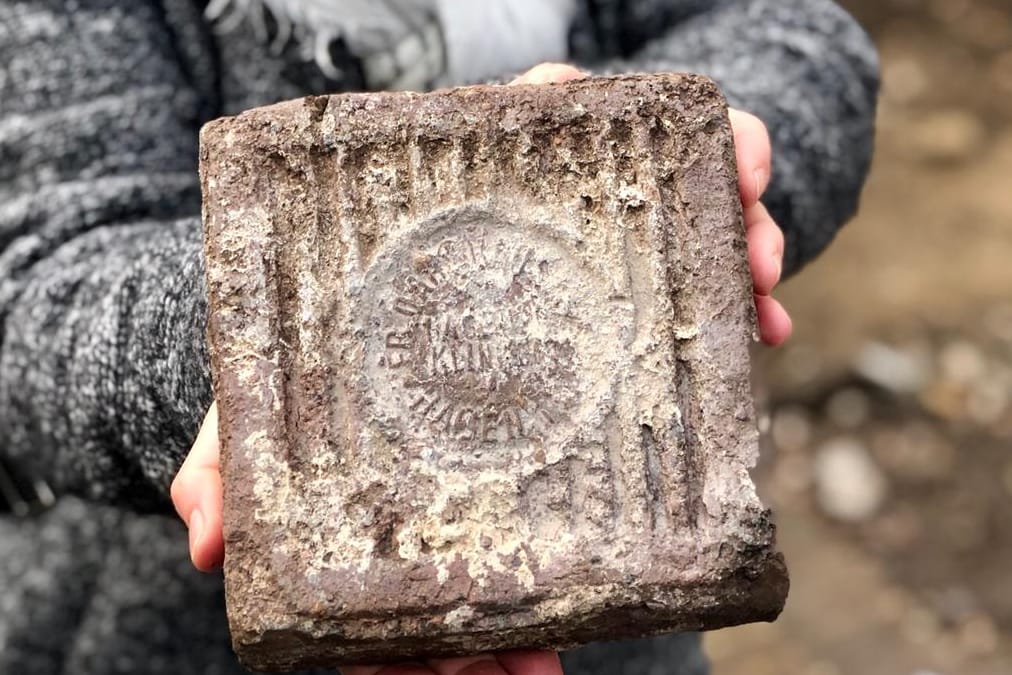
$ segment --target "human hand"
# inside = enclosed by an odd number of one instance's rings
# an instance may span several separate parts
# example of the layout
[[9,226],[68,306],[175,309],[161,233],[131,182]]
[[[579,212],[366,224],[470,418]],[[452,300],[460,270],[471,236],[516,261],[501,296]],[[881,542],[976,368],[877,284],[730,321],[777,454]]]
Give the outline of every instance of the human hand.
[[754,296],[761,339],[770,346],[780,345],[791,336],[792,322],[783,305],[770,295],[781,279],[784,250],[784,235],[760,200],[768,185],[771,174],[771,147],[769,135],[763,122],[753,115],[731,108],[729,112],[736,150],[739,190],[742,202]]
[[[792,322],[785,309],[771,294],[781,277],[784,249],[784,236],[760,200],[768,185],[771,174],[771,143],[766,127],[756,116],[732,108],[729,113],[735,144],[739,178],[739,190],[743,208],[755,302],[761,339],[768,345],[775,346],[787,341],[792,331]],[[515,80],[512,84],[543,84],[563,82],[584,78],[586,74],[570,65],[547,63],[537,66]]]

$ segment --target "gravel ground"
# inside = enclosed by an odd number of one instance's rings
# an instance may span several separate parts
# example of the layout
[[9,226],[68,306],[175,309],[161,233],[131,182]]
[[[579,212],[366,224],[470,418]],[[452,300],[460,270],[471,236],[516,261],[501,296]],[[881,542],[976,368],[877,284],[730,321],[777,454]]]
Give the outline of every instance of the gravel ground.
[[822,258],[785,286],[781,296],[795,317],[796,333],[788,348],[757,352],[759,389],[767,410],[765,455],[756,473],[765,500],[775,509],[794,584],[786,612],[776,624],[742,627],[707,635],[716,675],[808,674],[993,675],[1012,673],[1012,185],[1012,5],[1006,0],[851,0],[844,2],[873,34],[882,51],[884,80],[876,160],[860,214]]

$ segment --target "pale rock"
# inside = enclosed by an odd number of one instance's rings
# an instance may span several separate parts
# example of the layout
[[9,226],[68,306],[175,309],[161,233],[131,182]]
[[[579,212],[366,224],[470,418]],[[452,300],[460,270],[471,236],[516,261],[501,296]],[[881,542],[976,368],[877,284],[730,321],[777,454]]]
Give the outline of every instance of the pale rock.
[[885,475],[872,459],[866,448],[853,438],[841,437],[827,442],[817,450],[814,469],[816,495],[821,509],[832,518],[849,522],[861,522],[875,515],[886,498],[888,486]]

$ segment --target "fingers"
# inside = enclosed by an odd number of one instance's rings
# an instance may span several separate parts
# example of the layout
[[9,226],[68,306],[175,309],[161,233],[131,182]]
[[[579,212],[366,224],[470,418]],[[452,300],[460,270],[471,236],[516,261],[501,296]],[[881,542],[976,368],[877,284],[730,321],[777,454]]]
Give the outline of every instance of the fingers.
[[420,664],[412,663],[401,664],[382,666],[355,666],[343,667],[338,670],[342,675],[433,675],[433,671],[428,667]]
[[455,659],[433,660],[426,665],[415,663],[406,663],[382,666],[352,666],[339,668],[342,675],[506,675],[493,656],[489,655]]
[[476,656],[428,660],[425,665],[418,663],[410,663],[382,666],[350,666],[339,669],[343,675],[563,675],[560,659],[556,653],[541,651],[513,651],[494,654],[484,654]]
[[745,209],[745,221],[750,265],[753,279],[754,295],[761,339],[765,343],[772,346],[780,345],[789,338],[792,331],[792,321],[781,303],[769,296],[781,279],[785,240],[783,234],[761,202],[757,202],[751,207]]
[[494,655],[490,654],[478,655],[480,656],[430,660],[428,664],[434,672],[440,675],[506,675],[506,671],[501,666]]
[[792,322],[787,312],[777,300],[769,296],[754,295],[758,318],[760,336],[763,342],[771,346],[777,346],[785,342],[791,335],[793,328]]
[[743,207],[747,209],[755,205],[765,191],[771,177],[771,146],[768,131],[763,122],[753,115],[732,108],[729,113],[734,138],[739,177],[739,189]]
[[546,651],[512,651],[510,652],[501,652],[496,655],[498,660],[510,675],[564,675],[558,653]]
[[767,129],[760,119],[750,114],[732,108],[729,112],[734,138],[739,175],[739,189],[744,213],[750,265],[753,279],[754,295],[761,340],[770,346],[780,345],[789,338],[792,331],[792,322],[784,307],[770,295],[781,279],[785,243],[783,233],[760,200],[769,183],[771,172],[771,145]]
[[509,84],[545,84],[566,82],[585,78],[587,74],[567,64],[553,63],[543,63],[532,68]]
[[785,241],[782,231],[772,218],[765,207],[760,201],[746,209],[744,214],[749,256],[755,293],[768,296],[781,279]]
[[203,571],[211,571],[219,567],[225,555],[222,534],[222,487],[219,467],[218,418],[216,404],[212,404],[203,422],[197,438],[171,486],[171,497],[177,512],[188,526],[190,553],[194,566]]
[[558,653],[542,651],[513,651],[462,658],[435,660],[428,662],[437,675],[563,675]]

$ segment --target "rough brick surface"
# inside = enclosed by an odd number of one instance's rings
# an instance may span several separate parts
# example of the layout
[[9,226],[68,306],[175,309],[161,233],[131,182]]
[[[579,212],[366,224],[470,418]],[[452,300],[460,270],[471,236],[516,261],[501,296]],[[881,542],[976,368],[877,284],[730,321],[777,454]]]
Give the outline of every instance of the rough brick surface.
[[773,549],[773,529],[747,475],[758,451],[747,354],[755,323],[730,128],[723,99],[711,81],[693,75],[589,79],[563,86],[479,87],[428,94],[364,94],[302,99],[212,122],[202,132],[201,164],[211,313],[209,331],[223,447],[227,600],[236,651],[248,666],[279,669],[524,647],[562,647],[593,640],[772,619],[781,609],[788,587],[782,559]]

